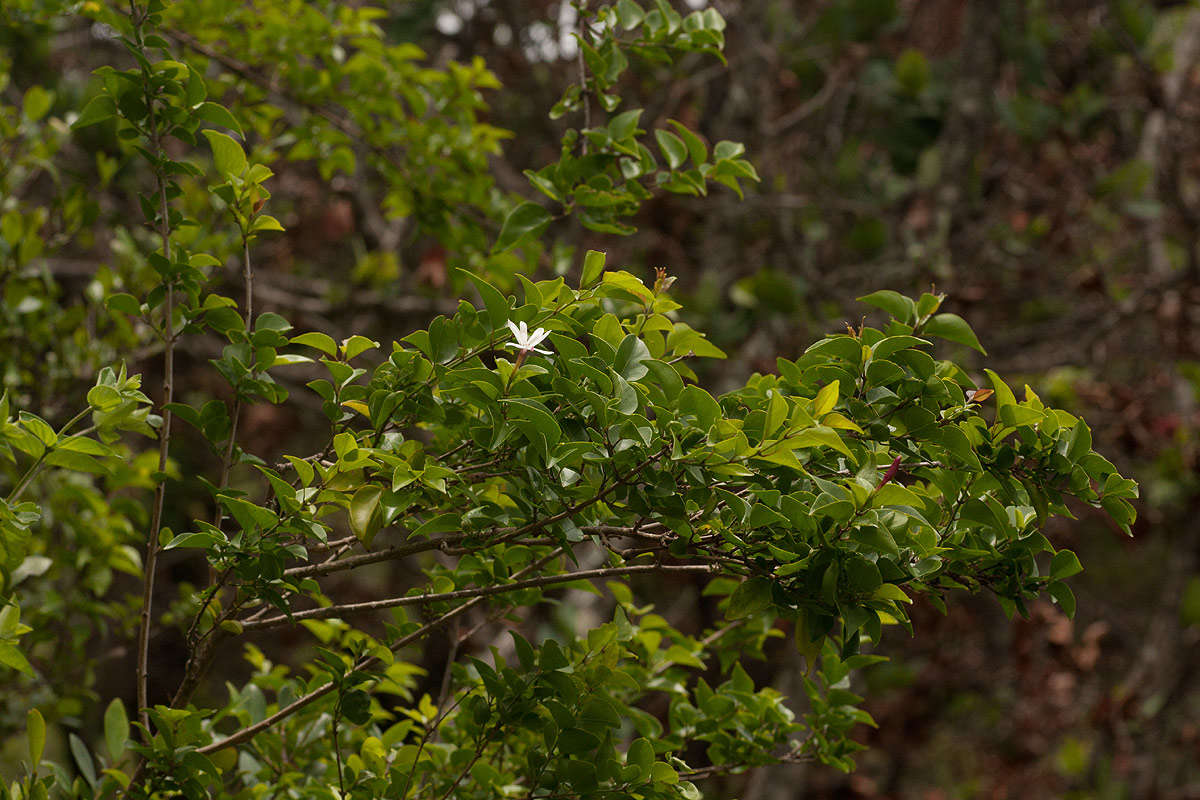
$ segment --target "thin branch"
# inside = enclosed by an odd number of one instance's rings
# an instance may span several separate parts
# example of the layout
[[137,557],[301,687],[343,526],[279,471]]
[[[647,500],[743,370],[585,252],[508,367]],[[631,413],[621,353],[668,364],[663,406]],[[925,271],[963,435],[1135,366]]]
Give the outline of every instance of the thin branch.
[[[248,740],[334,690],[337,686],[332,682],[323,685],[296,700],[276,713],[225,738],[199,748],[197,752],[207,754],[240,744]],[[477,597],[438,617],[388,646],[394,652],[421,639],[452,620],[483,603],[484,598]],[[563,552],[561,548],[557,549],[515,573],[515,577],[528,574],[541,568]],[[353,669],[368,669],[380,660],[374,657],[361,659]]]
[[308,619],[322,619],[404,606],[424,604],[470,598],[481,598],[520,590],[576,581],[645,573],[690,572],[711,573],[716,567],[712,564],[693,564],[677,565],[645,564],[620,567],[585,570],[557,575],[543,576],[506,584],[457,590],[449,592],[402,596],[381,600],[332,606],[300,611],[256,621],[242,621],[243,629],[247,631],[276,627]]
[[452,542],[459,542],[478,534],[466,533],[459,533],[418,542],[409,542],[377,551],[347,558],[283,570],[284,578],[305,578],[331,574],[335,572],[341,572],[370,564],[377,564],[381,561],[390,561],[434,550],[440,550]]
[[[583,0],[577,6],[577,34],[578,38],[577,53],[578,68],[584,119],[584,130],[591,129],[591,116],[588,89],[586,65],[584,55],[585,33],[585,23],[587,8],[587,0]],[[588,138],[582,137],[582,155],[588,155]]]
[[[317,577],[354,569],[365,565],[404,558],[416,554],[437,550],[452,554],[470,552],[476,548],[456,548],[451,546],[469,539],[482,537],[486,532],[461,532],[434,539],[407,543],[342,559],[286,569],[283,574],[290,578]],[[586,534],[644,539],[659,542],[663,541],[663,534],[652,533],[652,529],[669,530],[657,523],[638,529],[631,527],[604,525],[582,526],[581,530]],[[503,542],[513,542],[512,535],[522,529],[507,528],[491,531],[503,535]],[[349,537],[340,544],[353,544],[357,537]],[[537,524],[543,526],[551,522],[547,520]],[[521,542],[525,544],[539,544],[544,542]],[[490,546],[493,542],[485,542],[485,546]]]
[[[163,340],[165,345],[162,410],[162,426],[159,436],[158,480],[155,490],[144,571],[143,591],[136,672],[137,698],[140,719],[147,737],[150,733],[148,686],[148,659],[153,597],[159,549],[158,539],[164,511],[166,490],[165,472],[168,464],[172,419],[170,405],[173,399],[175,334],[173,324],[174,294],[173,279],[167,279],[164,306]],[[158,230],[164,259],[171,262],[171,234],[167,203],[167,183],[163,168],[164,150],[155,110],[157,101],[150,93],[150,76],[147,68],[142,66],[142,76],[149,129],[150,151],[155,159],[154,168],[158,201]],[[140,47],[142,43],[142,25],[145,20],[131,0],[134,22],[134,35]]]

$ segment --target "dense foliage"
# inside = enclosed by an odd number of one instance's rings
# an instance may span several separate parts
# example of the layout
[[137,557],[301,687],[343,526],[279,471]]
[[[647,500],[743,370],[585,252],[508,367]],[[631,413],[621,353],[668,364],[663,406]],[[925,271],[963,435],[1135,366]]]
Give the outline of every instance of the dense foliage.
[[[578,259],[553,240],[564,224],[619,236],[651,197],[741,191],[759,177],[737,142],[708,143],[681,121],[644,130],[641,109],[621,110],[620,78],[632,64],[721,57],[725,21],[713,8],[682,15],[661,0],[649,8],[624,0],[610,7],[577,6],[580,73],[549,113],[573,119],[554,163],[525,173],[538,202],[497,190],[487,158],[508,135],[487,123],[481,90],[497,86],[483,63],[426,65],[418,47],[389,42],[375,9],[283,3],[15,5],[10,36],[72,25],[81,13],[112,50],[84,98],[32,85],[0,117],[8,159],[2,215],[6,338],[0,645],[9,694],[30,699],[5,711],[10,732],[23,725],[28,755],[8,797],[177,794],[393,797],[699,797],[706,778],[789,760],[853,768],[853,726],[873,723],[850,686],[855,671],[884,660],[877,647],[886,627],[912,628],[907,608],[917,595],[938,606],[953,590],[988,590],[1011,616],[1044,592],[1072,616],[1078,559],[1042,533],[1048,519],[1091,504],[1129,531],[1137,487],[1094,450],[1088,425],[988,371],[986,387],[932,350],[935,339],[984,352],[968,324],[931,291],[912,299],[886,288],[862,297],[882,319],[828,336],[723,395],[703,390],[693,369],[723,352],[684,321],[666,269],[646,282],[591,249]],[[387,187],[379,238],[419,231],[456,271],[443,278],[472,296],[397,341],[303,329],[262,305],[255,259],[278,231],[273,166],[307,163],[322,180]],[[752,679],[749,664],[779,637],[791,638],[807,665],[794,698]],[[295,405],[307,413],[305,435],[279,449],[249,447],[254,408]],[[597,593],[592,619],[534,629],[521,621],[574,589]],[[650,578],[719,613],[712,625],[644,602]],[[104,688],[93,654],[129,651],[133,685]],[[44,270],[48,257],[80,262],[77,292]],[[162,562],[204,565],[164,593]],[[91,186],[115,187],[123,206],[105,209],[88,197]],[[363,276],[387,274],[386,255],[359,259]],[[442,674],[429,676],[421,656],[442,646]],[[157,360],[145,385],[123,363]],[[254,81],[258,62],[274,64],[278,78]],[[267,656],[282,640],[297,656]],[[543,264],[566,275],[534,279]]]

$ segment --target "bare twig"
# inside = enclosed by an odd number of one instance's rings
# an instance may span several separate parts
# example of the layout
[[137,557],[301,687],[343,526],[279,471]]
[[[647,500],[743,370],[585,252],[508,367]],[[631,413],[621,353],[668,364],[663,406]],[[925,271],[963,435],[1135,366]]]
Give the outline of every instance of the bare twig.
[[[173,326],[174,292],[173,280],[167,279],[166,286],[163,328],[164,358],[163,396],[161,406],[162,425],[159,435],[158,481],[155,489],[145,563],[136,673],[139,716],[145,735],[149,737],[148,659],[153,597],[159,547],[158,541],[164,511],[166,488],[165,472],[168,464],[172,417],[170,406],[173,399],[175,335]],[[169,262],[171,258],[171,232],[167,204],[167,183],[161,161],[165,156],[156,113],[156,98],[150,93],[151,77],[147,67],[143,65],[142,74],[151,152],[155,160],[154,167],[159,218],[156,222],[164,258]],[[142,25],[146,18],[130,0],[134,23],[134,37],[140,45],[142,41]]]
[[323,607],[255,621],[242,621],[243,629],[247,631],[276,627],[308,619],[323,619],[411,605],[417,605],[471,598],[480,598],[525,589],[579,581],[634,574],[680,572],[706,573],[714,571],[714,564],[688,564],[680,565],[644,564],[621,567],[596,569],[538,577],[506,584],[457,590],[449,592],[402,596],[380,600]]

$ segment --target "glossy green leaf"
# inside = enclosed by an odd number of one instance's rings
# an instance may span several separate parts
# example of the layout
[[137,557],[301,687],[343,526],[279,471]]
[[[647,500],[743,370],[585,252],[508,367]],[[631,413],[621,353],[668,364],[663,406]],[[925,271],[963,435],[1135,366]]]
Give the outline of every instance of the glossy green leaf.
[[349,519],[351,531],[365,546],[369,547],[382,524],[382,520],[379,510],[380,502],[383,492],[383,488],[375,483],[361,487],[357,490],[351,500],[349,510]]
[[289,343],[296,344],[315,348],[330,357],[336,357],[338,348],[333,338],[326,334],[321,332],[309,332],[290,338]]
[[620,375],[628,381],[635,381],[645,376],[649,368],[643,363],[651,357],[648,349],[643,341],[637,335],[629,334],[622,341],[618,348],[613,364],[613,369]]
[[664,129],[656,129],[655,134],[658,145],[672,170],[677,169],[684,163],[688,156],[688,148],[684,141],[674,134]]
[[492,249],[493,253],[502,253],[514,248],[531,238],[541,235],[552,219],[551,214],[542,206],[529,202],[524,202],[512,210],[504,220],[500,233]]
[[1061,580],[1077,574],[1084,570],[1076,554],[1070,550],[1064,550],[1059,551],[1053,556],[1050,569],[1051,577],[1057,580]]
[[952,313],[940,313],[929,319],[921,329],[924,334],[934,336],[968,346],[986,355],[986,351],[980,344],[974,332],[968,323],[961,317]]
[[893,290],[880,290],[870,294],[856,298],[860,301],[881,309],[900,322],[911,324],[916,320],[916,303],[909,298]]

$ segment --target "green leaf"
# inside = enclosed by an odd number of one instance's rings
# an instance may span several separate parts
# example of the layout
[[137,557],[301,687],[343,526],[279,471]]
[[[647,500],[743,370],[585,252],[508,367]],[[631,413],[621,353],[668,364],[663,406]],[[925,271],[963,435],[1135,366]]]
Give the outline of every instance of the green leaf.
[[730,598],[725,612],[727,618],[736,619],[750,616],[761,613],[771,606],[771,581],[764,578],[755,577],[740,583]]
[[601,279],[604,272],[606,257],[604,252],[589,250],[585,256],[581,278],[579,286],[582,289],[589,288]]
[[260,214],[255,217],[250,229],[251,234],[266,231],[277,231],[282,232],[286,230],[275,217],[267,214]]
[[655,760],[655,755],[653,746],[647,738],[638,738],[631,743],[626,755],[626,763],[637,767],[641,772],[641,778],[649,777]]
[[852,453],[842,439],[834,429],[824,426],[818,426],[801,431],[795,436],[791,438],[796,447],[829,447],[845,455],[853,461],[857,462]]
[[492,249],[493,253],[505,252],[519,245],[528,238],[539,236],[550,223],[552,216],[544,207],[531,202],[524,202],[511,211],[505,219],[500,233]]
[[411,538],[426,537],[439,533],[455,531],[461,527],[461,516],[453,513],[446,513],[434,517],[416,528],[411,534]]
[[126,293],[117,293],[105,297],[105,305],[111,311],[132,315],[140,315],[140,302],[133,296]]
[[234,131],[244,139],[244,133],[238,121],[230,111],[222,105],[212,102],[202,102],[196,108],[194,112],[196,116],[205,121]]
[[1069,444],[1066,455],[1067,459],[1072,463],[1076,463],[1091,451],[1092,443],[1091,431],[1084,421],[1081,419],[1076,422],[1068,436]]
[[656,761],[651,768],[651,775],[654,782],[672,785],[679,783],[679,779],[678,774],[674,768],[664,762]]
[[688,149],[684,141],[674,134],[664,129],[656,129],[655,134],[659,147],[672,170],[676,169],[684,163],[688,155]]
[[483,278],[465,270],[461,271],[475,284],[487,311],[492,330],[503,328],[510,317],[510,308],[508,300],[501,292]]
[[1076,600],[1072,590],[1067,584],[1057,581],[1053,581],[1047,588],[1048,592],[1061,608],[1068,618],[1074,618],[1076,609]]
[[8,642],[0,641],[0,665],[9,667],[30,676],[34,675],[32,667],[17,646]]
[[115,101],[109,95],[103,94],[95,97],[88,103],[72,125],[72,129],[78,129],[102,122],[117,116],[118,112]]
[[868,594],[874,592],[882,583],[881,572],[874,562],[861,557],[848,559],[844,566],[844,572],[847,583],[851,591],[861,594]]
[[383,492],[382,486],[372,484],[360,487],[351,500],[349,510],[349,519],[351,531],[365,546],[369,547],[375,535],[382,525],[382,516],[379,512],[380,502]]
[[238,142],[228,135],[212,130],[201,131],[209,142],[214,154],[214,163],[217,170],[223,177],[241,176],[247,168],[248,164],[244,150]]
[[909,298],[893,290],[880,290],[864,296],[858,297],[858,301],[871,305],[885,311],[898,321],[911,325],[916,321],[916,303]]
[[125,708],[121,699],[114,697],[107,707],[104,717],[104,728],[105,740],[112,763],[119,762],[126,749],[129,733],[129,723]]
[[1061,580],[1077,574],[1084,570],[1076,554],[1070,550],[1059,550],[1053,557],[1050,566],[1051,577],[1056,580]]
[[1003,408],[1006,406],[1016,405],[1016,401],[1015,396],[1011,389],[996,372],[990,369],[985,368],[984,372],[989,378],[995,394],[997,409]]
[[309,332],[293,337],[288,341],[292,344],[298,344],[314,348],[324,353],[330,357],[336,357],[337,353],[337,345],[333,338],[326,334],[321,332]]
[[617,288],[632,296],[641,302],[650,305],[654,300],[653,292],[637,277],[623,270],[617,271],[607,271],[602,273],[602,281],[603,285]]
[[1200,625],[1200,576],[1193,576],[1188,582],[1183,591],[1180,603],[1180,623],[1186,627],[1192,627]]
[[27,713],[27,729],[28,751],[31,765],[36,768],[42,757],[46,740],[46,726],[43,716],[37,708],[30,708]]
[[58,436],[50,425],[39,417],[28,412],[22,411],[19,415],[20,422],[24,428],[36,437],[43,444],[48,447],[52,446],[57,442]]
[[360,335],[355,334],[344,340],[341,347],[345,360],[349,361],[366,351],[380,347],[380,343],[372,340]]
[[54,102],[54,93],[36,85],[26,91],[23,99],[22,108],[24,115],[31,121],[38,121],[48,113]]
[[616,7],[619,24],[627,31],[641,24],[645,17],[645,12],[637,3],[632,0],[619,0]]
[[970,347],[986,355],[986,351],[980,344],[975,334],[967,322],[961,317],[952,313],[940,313],[928,320],[922,328],[923,333],[934,336]]
[[633,109],[617,115],[611,119],[608,125],[609,134],[615,142],[620,142],[630,137],[635,133],[639,119],[644,109]]
[[361,690],[355,690],[346,693],[341,699],[340,708],[345,719],[356,725],[363,725],[370,721],[371,716],[370,709],[370,695]]
[[668,120],[669,124],[673,125],[680,136],[686,144],[688,152],[694,164],[698,166],[706,162],[708,152],[707,147],[700,137],[681,123],[673,119]]
[[96,773],[93,759],[84,742],[74,733],[70,733],[68,737],[69,747],[82,775],[93,788],[96,784]]
[[207,549],[222,541],[217,535],[211,532],[187,532],[173,537],[163,546],[163,550],[169,550],[185,548],[192,548]]
[[818,419],[833,410],[837,403],[840,395],[840,381],[837,378],[821,388],[813,401],[813,416]]
[[883,583],[872,593],[873,599],[888,600],[910,604],[914,601],[897,585],[889,583]]
[[543,450],[543,456],[549,458],[549,451],[556,446],[562,435],[561,429],[558,422],[545,406],[538,401],[524,398],[511,398],[502,401],[509,414],[510,420],[517,425],[531,442],[537,442]]
[[778,389],[772,390],[767,406],[763,430],[764,438],[769,437],[777,431],[787,419],[789,409],[788,404]]
[[617,351],[613,364],[613,369],[628,381],[635,381],[645,376],[649,368],[642,363],[652,357],[645,343],[637,336],[629,333],[622,341]]
[[108,474],[109,470],[105,465],[92,456],[77,452],[55,449],[45,459],[46,465],[61,467],[79,472],[100,475]]

